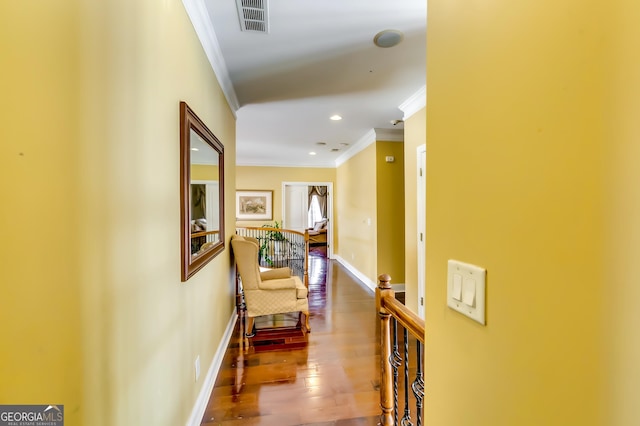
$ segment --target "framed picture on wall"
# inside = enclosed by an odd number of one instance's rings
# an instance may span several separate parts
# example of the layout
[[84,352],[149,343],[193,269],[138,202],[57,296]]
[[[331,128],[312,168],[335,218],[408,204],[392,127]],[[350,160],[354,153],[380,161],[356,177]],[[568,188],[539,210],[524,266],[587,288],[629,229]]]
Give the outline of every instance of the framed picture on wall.
[[245,220],[272,220],[273,216],[272,202],[273,200],[273,190],[236,190],[236,220],[240,221]]

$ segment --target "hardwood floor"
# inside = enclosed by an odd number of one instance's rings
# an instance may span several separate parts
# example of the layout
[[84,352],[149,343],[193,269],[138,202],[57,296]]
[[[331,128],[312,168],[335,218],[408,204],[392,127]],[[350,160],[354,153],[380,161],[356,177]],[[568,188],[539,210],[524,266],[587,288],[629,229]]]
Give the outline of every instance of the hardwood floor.
[[[202,425],[272,425],[276,426],[299,425],[377,425],[379,413],[379,330],[373,294],[366,289],[341,266],[320,256],[310,256],[309,300],[311,315],[311,333],[305,336],[305,341],[297,345],[255,346],[250,339],[241,338],[242,323],[238,321],[202,421]],[[263,321],[262,328],[297,320],[289,316],[275,316]]]

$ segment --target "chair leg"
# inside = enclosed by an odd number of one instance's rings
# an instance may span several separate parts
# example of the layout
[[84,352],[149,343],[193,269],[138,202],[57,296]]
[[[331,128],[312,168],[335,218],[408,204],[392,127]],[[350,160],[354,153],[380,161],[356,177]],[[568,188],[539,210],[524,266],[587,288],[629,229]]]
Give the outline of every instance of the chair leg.
[[254,317],[247,317],[246,322],[245,337],[251,337],[255,336],[255,333],[253,329],[254,327]]
[[305,319],[305,327],[308,333],[309,332],[311,331],[309,320],[309,313],[310,312],[306,311],[302,313],[304,315]]

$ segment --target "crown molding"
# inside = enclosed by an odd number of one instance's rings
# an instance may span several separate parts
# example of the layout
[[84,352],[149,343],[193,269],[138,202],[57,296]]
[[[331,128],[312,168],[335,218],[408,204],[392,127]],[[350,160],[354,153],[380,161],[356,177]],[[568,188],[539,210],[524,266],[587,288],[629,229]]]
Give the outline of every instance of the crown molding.
[[388,129],[376,128],[370,130],[364,135],[344,153],[335,160],[335,167],[338,167],[369,146],[379,140],[383,141],[398,142],[404,142],[404,131],[401,129]]
[[404,114],[403,120],[407,119],[420,110],[426,106],[426,84],[398,107]]
[[404,140],[404,130],[395,128],[395,129],[376,128],[374,129],[377,142],[378,141],[403,142]]
[[302,163],[290,164],[292,163],[282,163],[274,162],[270,163],[260,162],[244,161],[242,162],[237,162],[236,165],[238,167],[266,167],[289,168],[331,168],[331,169],[336,167],[333,162],[319,163],[312,164]]
[[210,20],[204,0],[182,0],[182,2],[208,59],[235,118],[236,112],[239,108],[239,103],[235,91],[231,82],[226,64],[224,59],[213,27]]
[[357,154],[376,141],[376,134],[373,128],[364,135],[353,145],[346,151],[335,160],[335,167],[338,167]]

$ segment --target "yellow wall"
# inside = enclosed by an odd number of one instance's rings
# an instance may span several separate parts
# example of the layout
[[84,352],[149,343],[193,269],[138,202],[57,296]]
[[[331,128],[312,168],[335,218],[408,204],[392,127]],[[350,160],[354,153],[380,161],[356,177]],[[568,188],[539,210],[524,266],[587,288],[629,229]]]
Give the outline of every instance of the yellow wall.
[[82,318],[81,303],[83,284],[79,277],[78,222],[78,163],[80,144],[77,134],[78,94],[77,89],[79,52],[73,48],[78,38],[78,25],[73,2],[50,1],[37,2],[0,2],[0,56],[1,60],[0,97],[0,223],[0,333],[3,341],[0,353],[0,404],[64,404],[72,425],[80,424],[78,411],[84,407],[82,381],[85,370],[82,347]]
[[417,282],[418,278],[417,263],[417,204],[416,200],[418,171],[417,166],[417,148],[426,143],[426,109],[424,108],[415,113],[410,117],[406,118],[404,124],[404,156],[405,160],[404,173],[405,208],[405,227],[404,231],[405,239],[404,251],[405,255],[405,305],[415,312],[418,313],[418,293]]
[[[3,203],[13,208],[2,210],[2,264],[0,276],[4,294],[0,320],[1,334],[19,343],[0,353],[0,403],[64,403],[67,425],[185,424],[209,366],[234,308],[228,249],[187,282],[180,282],[179,205],[179,100],[185,100],[226,146],[226,233],[233,233],[233,197],[235,186],[235,121],[180,1],[149,2],[117,0],[106,2],[44,0],[40,2],[3,2],[0,6],[0,41],[3,58],[2,99],[2,141],[0,165]],[[194,382],[194,360],[199,354],[203,370],[198,383]]]
[[[239,166],[236,169],[236,175],[237,189],[242,190],[273,190],[273,221],[277,221],[281,223],[282,219],[282,182],[330,182],[334,184],[334,197],[337,192],[336,183],[336,169],[332,168],[303,168],[281,167]],[[250,227],[261,226],[272,221],[237,221],[238,226],[246,226]],[[334,233],[338,231],[334,223]],[[336,203],[334,201],[334,218],[335,216],[335,207]]]
[[219,171],[218,166],[210,165],[201,165],[193,164],[191,167],[191,180],[201,180],[218,181]]
[[338,255],[372,281],[376,282],[378,274],[376,258],[377,245],[376,232],[377,208],[376,185],[372,183],[376,181],[376,144],[371,144],[337,168],[337,180],[340,185],[340,190],[337,195],[337,220],[340,231],[338,237]]
[[602,106],[602,113],[605,123],[603,143],[606,147],[607,195],[605,202],[607,209],[605,217],[607,226],[606,241],[603,249],[606,275],[601,278],[604,287],[605,313],[602,319],[602,328],[607,331],[603,346],[607,359],[605,374],[607,378],[603,398],[607,408],[606,420],[603,424],[618,426],[632,426],[637,424],[640,417],[640,408],[638,404],[638,385],[640,377],[640,334],[637,329],[640,322],[640,311],[635,302],[640,299],[640,287],[634,271],[637,267],[640,249],[640,169],[637,162],[640,157],[640,122],[638,118],[640,111],[640,48],[640,3],[624,0],[611,5],[611,24],[607,33],[607,42],[611,44],[603,61],[607,64],[605,100]]
[[[603,227],[604,191],[603,157],[610,135],[603,137],[601,101],[603,89],[604,10],[599,3],[571,0],[566,2],[489,0],[473,5],[445,0],[428,1],[427,138],[427,190],[426,381],[429,390],[425,410],[427,424],[465,426],[611,425],[603,409],[604,381],[603,264],[605,235]],[[487,268],[487,326],[480,325],[446,307],[446,259],[457,259]],[[638,115],[622,109],[625,120]],[[637,106],[637,99],[625,94],[623,98]],[[627,139],[637,141],[637,126]],[[630,33],[638,40],[637,24]],[[627,187],[637,201],[637,191]],[[632,179],[639,177],[634,165]]]
[[[390,275],[393,283],[404,283],[405,277],[404,273],[405,265],[404,248],[405,236],[404,232],[405,222],[404,169],[404,144],[400,142],[377,141],[376,146],[376,183],[377,205],[376,215],[377,237],[377,270],[379,274],[386,273]],[[386,156],[393,156],[396,160],[390,163],[386,162]]]

